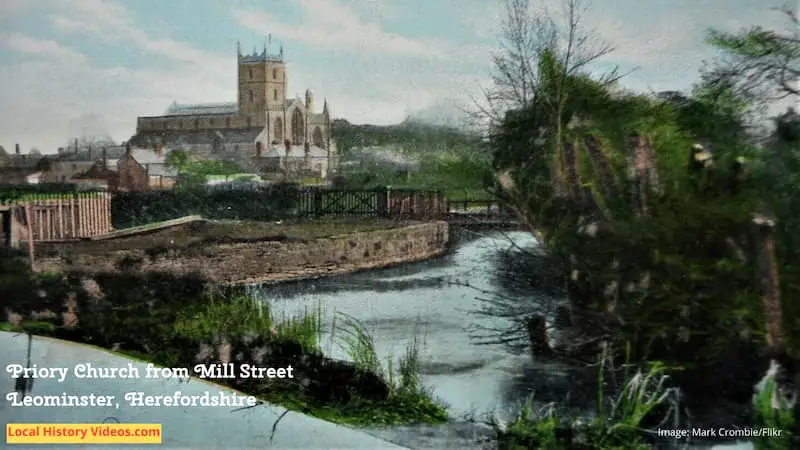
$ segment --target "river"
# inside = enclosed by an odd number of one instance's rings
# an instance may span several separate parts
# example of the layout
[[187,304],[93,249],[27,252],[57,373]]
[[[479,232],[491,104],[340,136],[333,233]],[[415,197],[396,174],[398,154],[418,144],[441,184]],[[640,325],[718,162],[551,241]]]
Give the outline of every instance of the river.
[[492,298],[503,298],[535,305],[550,305],[561,300],[551,292],[517,285],[497,276],[497,269],[502,253],[535,250],[537,243],[529,233],[515,232],[483,235],[462,234],[453,251],[442,258],[383,270],[325,279],[258,288],[259,292],[278,315],[290,316],[321,306],[326,320],[323,342],[323,350],[334,358],[349,359],[331,328],[339,312],[359,319],[373,337],[378,355],[384,359],[403,354],[416,337],[420,342],[420,374],[422,383],[447,405],[455,423],[436,427],[400,427],[370,432],[396,443],[413,449],[484,448],[481,442],[489,433],[487,428],[469,422],[466,418],[483,419],[490,416],[506,422],[531,394],[539,406],[554,401],[586,412],[596,401],[596,375],[555,363],[535,364],[527,352],[515,351],[507,346],[481,344],[476,330],[490,328],[507,329],[513,324],[504,318],[479,314]]

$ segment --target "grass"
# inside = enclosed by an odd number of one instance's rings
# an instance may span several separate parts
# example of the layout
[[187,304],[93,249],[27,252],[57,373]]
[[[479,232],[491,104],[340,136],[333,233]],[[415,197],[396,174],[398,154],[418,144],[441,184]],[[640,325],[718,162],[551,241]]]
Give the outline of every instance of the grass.
[[419,342],[416,335],[404,355],[399,358],[396,372],[393,357],[389,355],[384,366],[376,351],[373,337],[362,323],[352,316],[340,313],[334,323],[334,333],[340,333],[339,341],[351,361],[361,368],[379,375],[389,383],[391,401],[376,410],[373,419],[374,423],[385,424],[396,424],[409,423],[408,418],[414,417],[417,421],[425,423],[441,423],[447,421],[448,415],[445,406],[433,397],[432,393],[421,384],[419,373]]
[[[161,348],[146,352],[124,349],[115,352],[134,359],[168,367],[179,367],[194,356],[199,346],[209,343],[215,345],[228,340],[235,342],[249,336],[259,336],[279,346],[286,342],[298,343],[306,354],[321,354],[321,344],[323,313],[321,307],[295,315],[276,317],[265,302],[247,291],[229,290],[225,292],[210,292],[200,301],[183,305],[171,326],[158,326],[159,318],[129,318],[139,322],[143,333],[152,333],[144,341],[164,342]],[[419,384],[418,367],[418,348],[415,342],[399,363],[400,373],[396,378],[391,370],[384,371],[376,355],[372,338],[355,319],[344,322],[338,330],[345,330],[354,338],[350,343],[351,355],[357,367],[371,372],[385,380],[390,389],[389,396],[379,401],[371,401],[359,393],[362,388],[354,379],[346,388],[351,394],[346,402],[320,399],[309,395],[304,386],[305,380],[247,380],[244,384],[237,384],[231,379],[223,383],[273,404],[336,423],[360,426],[443,422],[447,420],[446,410]],[[66,337],[77,342],[88,342],[83,336],[90,336],[112,325],[114,320],[128,320],[123,313],[104,307],[98,311],[86,310],[79,320],[79,328]],[[2,324],[0,330],[20,332],[64,338],[63,329],[55,323],[24,321],[19,325]],[[323,366],[310,366],[311,383],[325,385],[336,381],[329,378]],[[235,347],[240,351],[255,351],[256,347]],[[97,328],[80,330],[80,326]],[[151,307],[164,309],[156,303]]]
[[755,428],[767,428],[775,430],[782,430],[781,436],[771,436],[757,437],[753,439],[756,450],[781,450],[794,448],[792,442],[794,437],[792,431],[795,427],[796,419],[792,408],[782,402],[776,406],[774,400],[777,400],[775,391],[776,387],[774,379],[767,380],[765,387],[755,399]]
[[[605,382],[604,377],[606,356],[604,355],[599,371],[597,416],[589,421],[564,417],[552,403],[535,410],[531,396],[512,422],[506,428],[496,422],[491,424],[498,434],[499,450],[520,450],[534,448],[546,450],[593,449],[644,450],[652,447],[643,440],[643,421],[659,407],[671,400],[678,391],[664,386],[667,378],[665,366],[653,363],[646,371],[638,370],[630,375],[626,366],[624,378],[625,382],[619,394],[609,403],[604,390]],[[677,422],[666,426],[677,428]],[[677,408],[671,408],[669,412],[675,412]]]
[[310,311],[295,317],[274,318],[265,303],[247,295],[237,294],[230,295],[218,294],[209,297],[208,301],[195,313],[181,317],[175,324],[175,333],[180,336],[199,341],[210,339],[216,341],[225,336],[241,336],[249,334],[272,336],[293,340],[300,343],[304,351],[311,352],[320,350],[320,339],[322,328],[322,310]]

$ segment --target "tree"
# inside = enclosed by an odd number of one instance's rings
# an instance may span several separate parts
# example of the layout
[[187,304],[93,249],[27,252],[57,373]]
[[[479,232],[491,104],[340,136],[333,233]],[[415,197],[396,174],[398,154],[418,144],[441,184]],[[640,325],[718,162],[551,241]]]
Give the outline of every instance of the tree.
[[76,145],[78,149],[109,147],[118,145],[110,136],[91,136],[83,135],[83,136],[70,139],[62,146],[66,149],[76,150]]
[[189,156],[187,152],[183,150],[174,150],[168,154],[166,160],[166,164],[176,169],[180,173],[186,168],[189,163]]
[[794,32],[783,32],[755,27],[735,33],[728,33],[718,30],[709,30],[707,41],[723,52],[724,56],[708,74],[714,78],[731,80],[751,98],[763,101],[772,101],[800,95],[800,86],[798,82],[800,75],[800,36],[797,31],[800,26],[800,16],[787,5],[780,10],[788,19]]
[[[612,48],[582,27],[583,18],[588,8],[588,0],[568,0],[564,3],[563,20],[557,19],[546,10],[538,11],[534,9],[530,0],[505,0],[506,18],[503,24],[500,49],[494,56],[493,86],[484,92],[484,100],[477,105],[476,113],[488,126],[490,135],[502,155],[495,154],[496,171],[508,171],[503,178],[514,181],[503,189],[508,202],[531,228],[542,230],[528,206],[540,202],[541,198],[534,200],[534,194],[548,196],[547,192],[540,189],[526,189],[521,186],[542,177],[549,178],[557,196],[564,180],[563,141],[566,128],[574,116],[574,105],[582,101],[579,92],[590,92],[596,83],[608,87],[620,78],[615,69],[596,81],[591,79],[588,69],[591,63],[611,52]],[[525,128],[524,136],[518,132]],[[542,168],[550,174],[544,175]]]

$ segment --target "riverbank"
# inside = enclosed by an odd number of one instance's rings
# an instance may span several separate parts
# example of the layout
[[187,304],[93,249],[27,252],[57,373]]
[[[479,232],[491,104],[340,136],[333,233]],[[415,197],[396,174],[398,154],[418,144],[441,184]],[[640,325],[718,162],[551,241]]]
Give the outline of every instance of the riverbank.
[[200,221],[150,233],[105,240],[62,244],[40,244],[36,250],[36,267],[39,272],[68,272],[76,270],[89,273],[167,273],[178,276],[196,273],[215,285],[238,285],[290,281],[336,275],[418,261],[440,256],[448,251],[450,238],[448,224],[444,222],[397,222],[371,218],[367,220],[293,222],[242,222]]
[[447,412],[418,382],[415,347],[411,347],[399,361],[400,371],[384,371],[370,343],[372,338],[354,320],[340,320],[338,334],[352,337],[348,342],[355,363],[334,359],[323,355],[320,341],[323,311],[310,309],[300,314],[276,315],[261,301],[236,288],[214,288],[198,276],[175,277],[169,274],[95,273],[31,274],[21,257],[14,265],[9,258],[3,258],[0,280],[0,297],[10,299],[4,331],[23,332],[97,346],[164,367],[192,370],[196,365],[233,364],[235,374],[243,367],[293,367],[292,379],[262,379],[237,376],[217,382],[280,406],[334,422],[358,425],[378,425],[408,423],[438,423],[447,420]]

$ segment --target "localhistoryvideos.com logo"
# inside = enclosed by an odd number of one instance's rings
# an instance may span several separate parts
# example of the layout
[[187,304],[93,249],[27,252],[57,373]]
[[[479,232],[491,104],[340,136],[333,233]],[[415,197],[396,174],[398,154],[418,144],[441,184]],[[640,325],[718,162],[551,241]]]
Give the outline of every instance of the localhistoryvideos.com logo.
[[162,424],[124,424],[114,423],[92,424],[20,424],[6,424],[6,444],[158,444],[162,443]]

